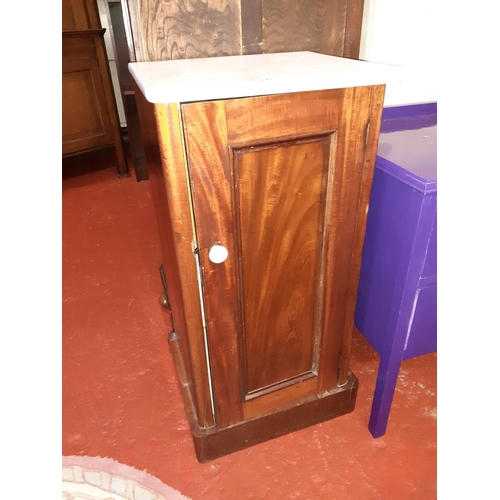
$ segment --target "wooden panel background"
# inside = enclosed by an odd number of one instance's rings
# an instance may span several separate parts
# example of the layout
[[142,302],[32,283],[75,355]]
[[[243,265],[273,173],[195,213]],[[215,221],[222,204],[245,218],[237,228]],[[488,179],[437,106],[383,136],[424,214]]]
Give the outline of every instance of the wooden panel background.
[[326,54],[358,59],[362,16],[364,0],[244,0],[121,0],[128,5],[135,57],[138,62],[177,59],[308,50]]
[[223,56],[241,54],[241,32],[239,0],[178,0],[174,1],[160,0],[144,0],[137,5],[137,0],[128,0],[130,15],[136,18],[132,22],[137,61],[148,61]]
[[274,52],[299,51],[307,50],[332,55],[343,55],[343,49],[344,29],[346,17],[346,0],[298,0],[291,2],[287,0],[264,0],[262,17],[263,29],[263,53]]

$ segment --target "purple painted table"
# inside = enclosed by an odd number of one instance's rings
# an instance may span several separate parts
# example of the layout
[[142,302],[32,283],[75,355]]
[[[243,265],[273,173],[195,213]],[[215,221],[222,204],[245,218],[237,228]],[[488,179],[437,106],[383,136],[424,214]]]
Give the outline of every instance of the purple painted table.
[[355,325],[380,355],[380,363],[368,429],[375,438],[385,434],[400,365],[403,360],[437,350],[437,312],[436,301],[437,279],[436,236],[436,208],[437,190],[436,169],[437,103],[384,109],[368,216],[356,310]]

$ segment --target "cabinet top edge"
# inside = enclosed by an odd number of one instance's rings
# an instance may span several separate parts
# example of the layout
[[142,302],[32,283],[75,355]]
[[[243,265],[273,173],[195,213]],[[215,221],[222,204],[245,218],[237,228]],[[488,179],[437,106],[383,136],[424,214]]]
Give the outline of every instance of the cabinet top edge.
[[145,98],[152,103],[175,103],[235,98],[256,96],[387,84],[400,81],[403,76],[403,69],[398,66],[356,60],[310,52],[288,52],[281,53],[232,56],[150,62],[129,63],[129,70]]

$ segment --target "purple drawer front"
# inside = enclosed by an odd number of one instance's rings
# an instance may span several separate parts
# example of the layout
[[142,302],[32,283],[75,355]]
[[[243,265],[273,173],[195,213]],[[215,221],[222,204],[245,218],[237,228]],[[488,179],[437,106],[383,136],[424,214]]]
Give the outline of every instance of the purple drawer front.
[[416,306],[412,320],[410,324],[410,331],[407,337],[407,343],[403,355],[403,359],[407,359],[432,352],[437,351],[437,283],[420,289],[416,298]]
[[421,278],[429,278],[436,277],[437,281],[437,231],[436,216],[435,216],[430,237],[423,270]]

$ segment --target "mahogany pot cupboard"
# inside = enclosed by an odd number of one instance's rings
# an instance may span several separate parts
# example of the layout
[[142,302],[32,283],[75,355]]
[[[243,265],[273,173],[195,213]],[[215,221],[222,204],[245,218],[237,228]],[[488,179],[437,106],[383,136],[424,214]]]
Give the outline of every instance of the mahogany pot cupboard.
[[162,274],[165,288],[165,303],[171,313],[173,330],[169,338],[198,459],[203,462],[354,410],[358,381],[349,368],[349,355],[364,234],[386,82],[399,80],[399,68],[307,52],[297,52],[155,62],[132,63],[128,66],[137,85],[136,96],[163,256]]

